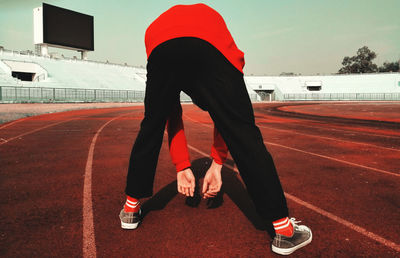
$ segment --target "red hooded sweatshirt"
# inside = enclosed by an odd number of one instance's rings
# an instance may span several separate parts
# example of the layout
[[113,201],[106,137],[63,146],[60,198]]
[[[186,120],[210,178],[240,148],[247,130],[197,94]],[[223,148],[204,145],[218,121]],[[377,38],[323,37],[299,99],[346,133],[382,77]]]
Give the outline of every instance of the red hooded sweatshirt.
[[[231,63],[236,68],[243,73],[244,62],[244,54],[236,45],[221,15],[210,7],[204,4],[195,4],[193,5],[178,5],[174,6],[163,13],[155,20],[151,24],[146,30],[145,39],[147,58],[151,55],[152,50],[162,43],[171,39],[182,37],[194,37],[199,38],[208,42],[221,52]],[[182,114],[176,114],[176,117],[170,119],[167,123],[171,158],[178,172],[190,166],[189,155],[186,138],[185,137],[182,119]],[[227,157],[228,150],[226,145],[220,134],[214,127],[214,142],[211,151],[211,157],[219,164],[223,164]]]
[[193,5],[177,5],[172,7],[162,14],[150,24],[146,31],[145,38],[145,42],[147,57],[149,57],[153,49],[162,43],[173,38],[186,37],[196,37],[204,40],[208,42],[218,49],[237,69],[243,73],[243,68],[245,63],[244,58],[244,54],[236,45],[221,15],[216,11],[210,7],[204,4],[195,4]]

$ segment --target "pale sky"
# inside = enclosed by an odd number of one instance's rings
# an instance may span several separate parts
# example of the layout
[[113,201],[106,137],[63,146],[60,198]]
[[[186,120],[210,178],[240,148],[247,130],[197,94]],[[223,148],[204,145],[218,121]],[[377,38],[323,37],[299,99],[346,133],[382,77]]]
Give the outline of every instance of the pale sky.
[[[118,0],[114,1],[104,0],[48,0],[47,3],[94,16],[95,51],[88,54],[88,59],[121,63],[144,67],[147,63],[144,44],[144,34],[148,25],[164,11],[176,4],[191,4],[201,2],[207,4],[219,12],[224,18],[238,47],[245,53],[246,64],[244,71],[246,75],[278,75],[282,72],[292,72],[307,75],[336,73],[340,67],[344,56],[353,56],[359,48],[365,45],[378,54],[374,62],[381,66],[384,61],[394,62],[400,59],[400,0],[245,0],[184,1],[170,0]],[[32,0],[0,0],[0,46],[12,50],[33,50],[33,8],[41,6],[42,1]],[[67,56],[79,56],[78,52],[50,48],[50,52],[62,53]]]

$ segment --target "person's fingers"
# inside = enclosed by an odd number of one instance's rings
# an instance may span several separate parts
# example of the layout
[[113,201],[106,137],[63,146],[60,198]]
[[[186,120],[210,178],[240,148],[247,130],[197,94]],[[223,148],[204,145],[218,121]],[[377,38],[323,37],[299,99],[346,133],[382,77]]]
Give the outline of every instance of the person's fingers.
[[216,196],[217,194],[217,192],[208,192],[207,194],[210,196]]
[[186,196],[189,196],[189,187],[185,187],[184,190]]
[[204,189],[203,192],[203,198],[206,199],[208,198],[208,193],[207,189]]
[[205,199],[213,198],[215,196],[210,195],[206,194],[208,195],[205,195]]
[[217,194],[209,193],[205,193],[204,195],[204,199],[210,198],[214,198],[216,195]]
[[185,191],[185,187],[182,186],[181,189],[181,193],[184,195],[186,195]]
[[186,195],[185,188],[184,186],[181,186],[181,194]]
[[190,190],[190,196],[193,197],[194,195],[194,187],[191,187]]
[[203,194],[207,192],[209,184],[208,183],[205,179],[203,182],[203,187],[202,192]]
[[207,192],[205,194],[210,195],[214,195],[218,192],[215,191],[211,188],[209,188]]
[[191,196],[193,197],[194,196],[195,184],[195,179],[193,178],[191,182],[190,195]]
[[210,190],[209,191],[208,190],[206,194],[209,196],[215,197],[218,193],[218,191]]

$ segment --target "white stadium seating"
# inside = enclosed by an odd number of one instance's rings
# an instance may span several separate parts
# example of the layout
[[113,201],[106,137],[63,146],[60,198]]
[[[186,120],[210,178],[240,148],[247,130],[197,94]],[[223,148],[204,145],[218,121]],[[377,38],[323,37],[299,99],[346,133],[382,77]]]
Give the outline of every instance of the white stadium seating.
[[[112,90],[122,90],[145,91],[146,69],[124,65],[74,59],[45,57],[13,51],[0,50],[0,86],[34,87],[47,88],[62,88]],[[245,76],[247,89],[253,101],[258,100],[316,100],[329,99],[333,100],[350,99],[368,99],[371,94],[387,94],[379,98],[386,99],[389,93],[396,100],[400,100],[400,73],[388,73],[384,74],[366,74],[311,76]],[[11,76],[11,72],[16,66],[29,68],[29,64],[37,73],[34,81],[22,81]],[[188,100],[187,96],[183,96],[183,100]],[[16,64],[21,61],[21,65]]]

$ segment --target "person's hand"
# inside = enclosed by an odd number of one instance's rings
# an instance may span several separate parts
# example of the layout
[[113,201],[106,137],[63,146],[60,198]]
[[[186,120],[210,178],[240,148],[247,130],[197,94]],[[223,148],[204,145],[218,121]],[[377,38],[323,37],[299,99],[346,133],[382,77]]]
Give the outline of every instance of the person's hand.
[[220,190],[222,185],[222,181],[221,174],[222,165],[219,164],[214,161],[213,161],[204,178],[202,193],[203,193],[203,198],[211,198],[215,197]]
[[190,168],[188,168],[186,169],[181,171],[177,173],[177,186],[178,192],[184,195],[193,197],[194,196],[195,182],[195,178]]

